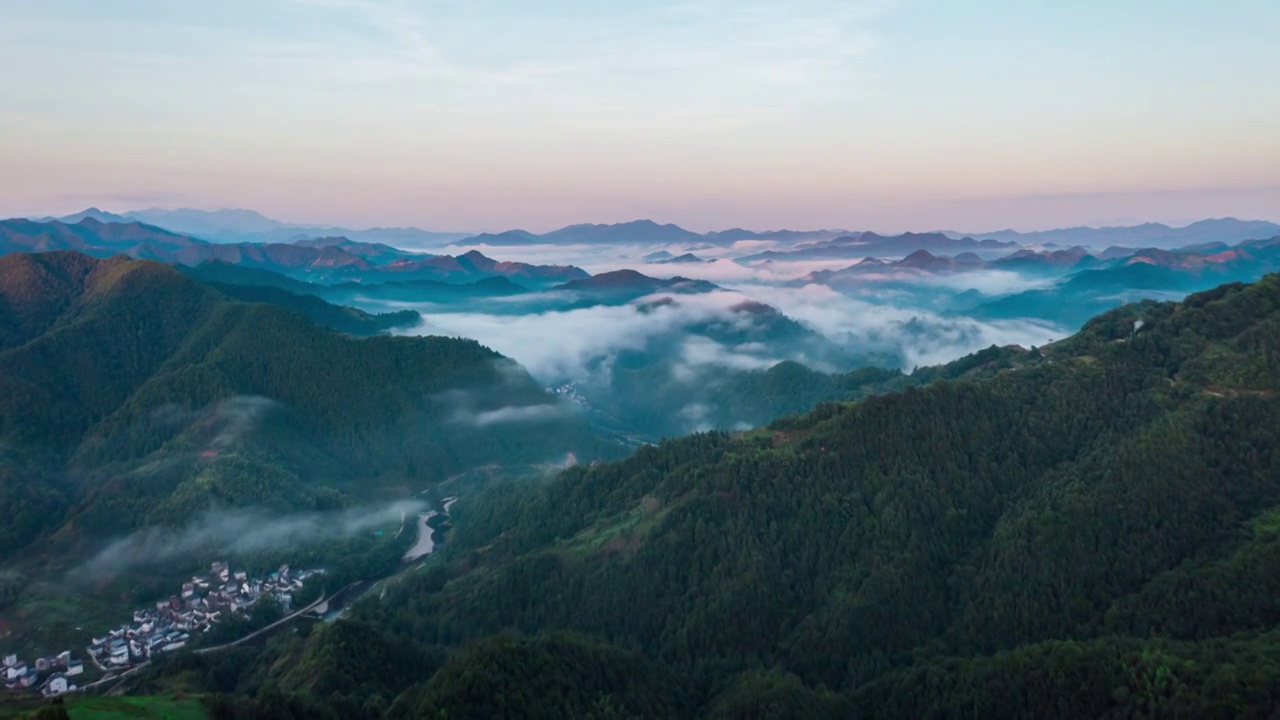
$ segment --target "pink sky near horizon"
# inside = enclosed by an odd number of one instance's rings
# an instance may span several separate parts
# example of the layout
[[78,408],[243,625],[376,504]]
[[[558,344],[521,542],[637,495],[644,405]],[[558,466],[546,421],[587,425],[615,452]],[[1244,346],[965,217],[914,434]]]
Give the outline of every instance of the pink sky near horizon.
[[469,4],[400,0],[224,0],[218,3],[158,3],[151,0],[12,0],[0,8],[0,79],[7,96],[0,113],[0,216],[61,215],[95,206],[114,212],[153,207],[250,208],[285,222],[353,227],[410,226],[443,231],[545,230],[582,222],[611,223],[646,218],[703,231],[729,228],[984,231],[1157,221],[1178,225],[1208,217],[1280,220],[1280,42],[1280,7],[1272,0],[1232,0],[1217,8],[1192,0],[1139,3],[925,0],[661,0],[640,4],[563,0],[550,4],[497,0]]

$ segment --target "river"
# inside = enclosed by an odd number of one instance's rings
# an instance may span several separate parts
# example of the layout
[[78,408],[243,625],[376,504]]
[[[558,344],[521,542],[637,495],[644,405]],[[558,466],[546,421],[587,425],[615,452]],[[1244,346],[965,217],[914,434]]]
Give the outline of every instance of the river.
[[[442,513],[432,510],[418,515],[417,528],[418,534],[415,544],[403,555],[404,563],[410,563],[431,554],[437,548],[433,537],[434,529],[429,525],[429,521]],[[319,613],[325,622],[332,622],[344,616],[347,610],[358,600],[381,583],[382,579],[365,581],[365,587],[357,589],[344,603],[335,604],[326,603],[325,609]],[[443,500],[444,513],[447,517],[449,509],[458,498],[450,497]],[[402,531],[405,524],[402,518]]]
[[430,554],[434,551],[433,529],[429,526],[428,521],[439,513],[433,510],[418,515],[418,534],[417,541],[405,554],[403,559],[408,562],[413,561]]

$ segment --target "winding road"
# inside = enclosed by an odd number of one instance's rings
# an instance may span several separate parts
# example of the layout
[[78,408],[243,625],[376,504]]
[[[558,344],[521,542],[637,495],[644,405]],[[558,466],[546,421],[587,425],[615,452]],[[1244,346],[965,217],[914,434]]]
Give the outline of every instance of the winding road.
[[[314,609],[328,600],[331,596],[322,594],[317,600],[293,613],[279,620],[236,640],[216,646],[194,650],[194,654],[205,654],[233,647],[249,641],[281,626]],[[90,691],[108,683],[118,683],[148,666],[151,660],[146,660],[118,674],[108,671],[107,675],[96,681],[68,692],[67,694]],[[332,597],[340,595],[359,583],[353,583],[335,593]]]
[[[291,621],[296,618],[314,609],[329,599],[328,595],[322,593],[320,597],[307,606],[275,622],[236,640],[216,646],[198,649],[192,652],[196,654],[205,654],[240,645]],[[334,594],[335,597],[359,583],[353,583]]]
[[[194,650],[194,654],[206,654],[216,652],[243,644],[286,624],[297,618],[338,597],[360,584],[356,581],[330,595],[325,593],[308,605],[270,624],[236,640],[212,647],[202,648]],[[150,660],[144,661],[117,674],[103,667],[90,651],[89,658],[102,670],[108,672],[105,676],[94,682],[77,688],[67,694],[92,690],[109,683],[118,683],[149,665]],[[431,553],[434,549],[432,538],[433,529],[425,523],[438,512],[431,511],[419,517],[419,541],[406,555],[406,560],[410,561]],[[406,526],[406,515],[402,510],[401,517],[401,526],[396,534],[397,538]],[[444,508],[446,512],[457,498],[447,498]]]

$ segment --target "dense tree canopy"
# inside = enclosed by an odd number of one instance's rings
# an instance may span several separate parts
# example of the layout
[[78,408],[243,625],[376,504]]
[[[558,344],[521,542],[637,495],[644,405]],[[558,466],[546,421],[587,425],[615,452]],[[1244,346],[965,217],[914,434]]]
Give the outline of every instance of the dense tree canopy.
[[[407,318],[371,316],[277,289],[203,285],[160,263],[124,259],[96,260],[74,252],[0,257],[0,496],[6,515],[0,526],[0,559],[65,524],[70,539],[120,532],[144,524],[181,522],[211,507],[254,505],[288,509],[324,509],[339,506],[354,481],[368,492],[371,478],[413,478],[424,484],[479,465],[553,461],[574,450],[586,459],[616,451],[568,414],[555,414],[553,401],[519,368],[476,342],[446,338],[354,337],[314,324],[314,320],[366,335]],[[475,417],[506,406],[547,405],[547,422],[520,426],[477,423]],[[235,302],[220,289],[250,302]]]
[[[1280,397],[1280,275],[1250,285],[1230,284],[1176,303],[1142,303],[1107,312],[1068,339],[1040,349],[996,348],[909,377],[863,372],[840,381],[856,402],[830,403],[753,432],[700,434],[643,448],[625,460],[577,467],[540,480],[493,480],[466,493],[453,508],[450,541],[425,567],[387,581],[336,624],[296,628],[256,646],[208,656],[180,655],[140,677],[141,690],[208,693],[215,717],[467,718],[472,717],[1271,717],[1280,699]],[[320,432],[344,455],[404,468],[445,467],[453,447],[386,461],[352,416],[404,423],[405,409],[379,417],[385,397],[313,398],[303,378],[325,372],[305,358],[322,351],[342,373],[357,372],[349,342],[380,348],[359,365],[378,377],[413,364],[423,346],[304,333],[299,356],[235,323],[234,314],[266,311],[215,299],[210,313],[229,313],[225,333],[184,338],[173,351],[185,359],[167,375],[142,374],[140,386],[197,388],[201,379],[235,394],[247,389],[309,412],[274,429],[284,440]],[[200,487],[291,503],[312,502],[300,460],[262,488],[215,464]],[[487,377],[465,360],[487,351],[465,343],[439,347],[435,360],[461,378]],[[111,460],[113,449],[78,440],[11,456],[18,467],[42,452]],[[804,374],[784,367],[761,388],[802,385]],[[84,410],[93,437],[131,437]],[[297,317],[267,315],[251,325],[286,332]],[[8,331],[15,338],[43,322],[36,313]],[[49,492],[82,492],[74,482]],[[443,386],[424,378],[421,393]]]
[[[726,677],[776,668],[795,675],[809,692],[836,689],[868,715],[944,715],[973,702],[995,715],[1030,716],[1087,707],[1084,714],[1159,715],[1163,702],[1138,680],[1097,684],[1092,666],[1166,676],[1152,656],[1191,666],[1221,651],[1242,661],[1212,677],[1200,669],[1174,672],[1186,688],[1168,691],[1193,713],[1245,712],[1270,696],[1245,691],[1269,676],[1276,638],[1266,632],[1280,622],[1275,569],[1280,412],[1274,392],[1280,376],[1280,277],[1247,286],[1231,285],[1172,304],[1133,305],[1101,316],[1068,341],[1036,351],[995,350],[932,372],[939,381],[852,404],[830,405],[765,430],[738,435],[699,435],[641,450],[625,461],[570,471],[543,483],[498,485],[459,504],[448,565],[404,579],[380,602],[359,607],[361,617],[405,636],[453,647],[511,628],[527,633],[566,629],[594,634],[675,668],[703,707],[727,707]],[[888,704],[883,687],[938,671],[954,684],[912,698],[915,705]],[[770,674],[758,677],[758,692],[814,703]],[[1027,688],[1016,703],[994,689],[1022,684]],[[1182,645],[1160,645],[1160,637],[1181,638]],[[971,683],[989,683],[986,697]]]

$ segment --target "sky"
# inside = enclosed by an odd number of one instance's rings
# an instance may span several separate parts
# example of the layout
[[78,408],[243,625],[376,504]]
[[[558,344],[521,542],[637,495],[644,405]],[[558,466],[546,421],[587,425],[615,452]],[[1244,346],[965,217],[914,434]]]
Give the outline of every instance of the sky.
[[834,227],[876,231],[1030,229],[1154,220],[1180,224],[1212,215],[1280,220],[1280,3],[1270,0],[663,0],[218,0],[0,0],[0,216],[60,214],[95,206],[114,211],[153,207],[249,207],[281,220],[362,227],[408,225],[437,230],[549,229],[577,222],[616,222],[645,217],[698,230]]

